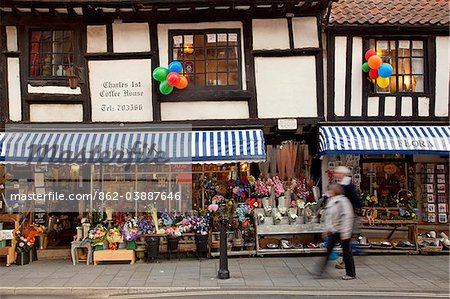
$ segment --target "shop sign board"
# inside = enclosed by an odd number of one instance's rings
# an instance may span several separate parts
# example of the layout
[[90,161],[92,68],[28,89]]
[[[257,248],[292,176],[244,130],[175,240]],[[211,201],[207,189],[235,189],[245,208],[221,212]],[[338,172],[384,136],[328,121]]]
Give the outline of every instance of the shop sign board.
[[278,119],[278,130],[296,130],[297,128],[297,119]]
[[134,122],[141,121],[152,121],[152,96],[151,59],[134,59],[132,60],[94,61],[89,61],[89,78],[92,108],[92,121],[130,121]]

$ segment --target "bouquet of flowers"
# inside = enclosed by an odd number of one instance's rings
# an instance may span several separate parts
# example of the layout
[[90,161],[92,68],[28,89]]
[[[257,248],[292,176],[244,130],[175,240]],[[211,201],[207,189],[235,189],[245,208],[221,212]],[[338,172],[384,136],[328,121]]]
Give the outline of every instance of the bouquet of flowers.
[[200,216],[196,216],[198,217],[193,217],[191,220],[192,228],[197,234],[201,234],[203,235],[207,234],[209,225],[209,219],[206,217]]
[[275,196],[278,197],[279,197],[284,194],[285,190],[283,184],[278,176],[275,176],[273,179],[273,184],[275,192]]
[[251,200],[249,199],[247,199],[245,203],[248,204],[248,205],[250,208],[252,210],[256,208],[261,207],[261,200],[256,198],[252,198]]
[[268,187],[265,181],[261,179],[257,179],[259,180],[256,180],[254,185],[255,193],[259,198],[267,197],[270,196],[270,187]]
[[185,216],[180,219],[182,220],[177,222],[177,226],[182,233],[188,233],[191,231],[192,227],[192,217],[190,216]]
[[137,223],[136,219],[132,218],[131,218],[124,223],[122,230],[123,239],[126,241],[134,241],[138,239],[139,238],[139,234],[138,230]]
[[16,252],[20,253],[21,252],[29,252],[34,244],[34,236],[30,236],[26,237],[22,232],[18,231],[16,233],[17,246],[16,247]]
[[365,194],[362,195],[363,199],[363,202],[365,206],[368,206],[373,207],[377,205],[378,205],[379,202],[378,197],[372,194],[363,195]]
[[236,213],[239,220],[242,224],[246,219],[249,214],[250,216],[251,211],[249,207],[249,205],[244,203],[245,204],[239,204],[237,208],[236,209]]
[[176,238],[180,237],[182,233],[181,232],[179,228],[175,227],[169,227],[165,229],[164,230],[166,234],[167,234],[169,238]]
[[107,230],[106,229],[104,226],[99,224],[94,228],[89,231],[88,235],[88,239],[91,243],[93,247],[94,246],[102,244],[106,239]]
[[139,219],[137,229],[138,227],[138,234],[151,234],[155,232],[155,228],[152,219],[148,217],[143,217]]
[[201,180],[201,185],[204,191],[206,197],[209,202],[213,196],[217,194],[220,190],[220,186],[218,185],[216,176],[214,175],[210,175],[206,176],[202,176],[200,180]]
[[236,200],[244,201],[245,200],[249,197],[250,185],[248,178],[245,175],[240,178],[236,180],[229,180],[227,183],[227,197]]
[[107,234],[107,238],[108,242],[113,243],[122,243],[123,241],[123,237],[121,231],[119,230],[120,229],[116,227],[109,229],[109,230]]

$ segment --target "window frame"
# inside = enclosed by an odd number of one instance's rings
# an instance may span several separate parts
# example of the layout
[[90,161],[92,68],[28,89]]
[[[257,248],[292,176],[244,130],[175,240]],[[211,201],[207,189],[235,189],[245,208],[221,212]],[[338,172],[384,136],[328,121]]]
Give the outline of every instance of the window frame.
[[47,25],[49,26],[44,25],[39,27],[29,26],[26,29],[26,44],[24,45],[25,49],[26,56],[25,58],[27,62],[25,73],[26,82],[32,86],[69,86],[68,76],[41,76],[35,77],[31,76],[31,69],[32,65],[31,60],[31,49],[32,43],[31,36],[33,31],[72,31],[73,33],[72,58],[73,56],[72,63],[74,65],[80,67],[79,58],[80,60],[81,50],[80,46],[81,40],[80,31],[78,27],[74,26],[70,26],[58,25],[54,26]]
[[[243,89],[242,59],[243,59],[242,49],[241,30],[238,28],[209,28],[207,29],[178,29],[168,30],[168,41],[169,45],[168,49],[169,53],[168,57],[170,62],[173,61],[173,52],[174,48],[173,37],[177,35],[189,35],[202,34],[206,36],[208,34],[237,34],[237,52],[238,68],[237,75],[238,73],[237,85],[209,85],[194,87],[190,89],[190,92],[215,91],[225,91],[229,90],[238,91],[242,91]],[[207,48],[205,45],[204,47],[205,51]],[[231,73],[227,71],[227,75]],[[207,73],[205,71],[205,78]],[[228,62],[228,56],[227,59]]]
[[[374,36],[366,38],[366,44],[369,49],[370,47],[370,41],[374,39],[375,45],[375,51],[377,50],[376,46],[378,41],[395,41],[395,46],[396,56],[392,58],[395,59],[396,63],[395,77],[396,81],[397,91],[395,92],[380,92],[376,91],[376,84],[371,79],[367,86],[367,95],[372,96],[429,96],[430,92],[430,80],[429,63],[430,55],[428,47],[428,38],[421,36]],[[418,74],[423,76],[423,91],[398,91],[399,82],[398,65],[399,58],[410,58],[410,67],[412,72],[412,58],[417,56],[412,55],[412,47],[413,41],[423,41],[423,74]],[[400,40],[405,40],[409,41],[410,47],[409,46],[410,55],[407,57],[399,57],[399,44]],[[404,74],[412,77],[414,75],[410,72],[409,74]],[[363,57],[365,52],[363,48]]]

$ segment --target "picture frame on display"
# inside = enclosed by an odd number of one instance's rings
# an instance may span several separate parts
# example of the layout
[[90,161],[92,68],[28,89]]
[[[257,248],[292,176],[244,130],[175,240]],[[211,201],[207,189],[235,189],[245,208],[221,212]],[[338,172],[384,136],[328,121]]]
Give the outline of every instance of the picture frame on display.
[[441,223],[446,223],[448,222],[448,218],[446,213],[439,213],[438,216],[438,222]]

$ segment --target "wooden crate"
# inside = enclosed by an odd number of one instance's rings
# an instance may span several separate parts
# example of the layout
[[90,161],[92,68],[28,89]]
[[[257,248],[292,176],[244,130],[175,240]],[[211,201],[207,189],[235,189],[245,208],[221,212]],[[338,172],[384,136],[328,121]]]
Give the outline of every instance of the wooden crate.
[[130,265],[135,263],[135,254],[134,250],[120,249],[116,250],[106,250],[94,251],[93,259],[94,263],[94,265],[98,265],[99,262],[110,261],[130,261]]

